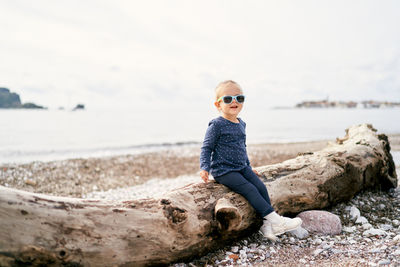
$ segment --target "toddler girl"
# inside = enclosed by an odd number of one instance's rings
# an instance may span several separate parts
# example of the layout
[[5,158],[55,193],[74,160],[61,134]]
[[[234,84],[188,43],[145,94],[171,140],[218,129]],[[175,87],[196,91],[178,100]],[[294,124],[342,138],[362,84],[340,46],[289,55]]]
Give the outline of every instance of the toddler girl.
[[208,182],[210,172],[218,183],[225,185],[233,191],[240,194],[245,197],[258,214],[263,218],[264,222],[260,230],[265,237],[271,240],[276,240],[276,236],[288,231],[292,230],[300,226],[302,222],[300,218],[296,218],[292,219],[278,215],[272,207],[266,186],[252,169],[247,155],[246,146],[245,122],[237,117],[244,106],[245,97],[241,88],[236,82],[229,80],[220,83],[216,88],[216,101],[214,104],[219,111],[221,116],[210,121],[201,150],[200,161],[200,175],[204,182]]

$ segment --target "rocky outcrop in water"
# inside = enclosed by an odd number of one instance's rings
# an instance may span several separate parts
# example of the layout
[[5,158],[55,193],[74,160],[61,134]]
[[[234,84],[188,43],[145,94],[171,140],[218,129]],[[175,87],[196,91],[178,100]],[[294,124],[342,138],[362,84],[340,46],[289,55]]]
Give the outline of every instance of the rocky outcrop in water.
[[6,88],[0,88],[0,108],[13,108],[34,109],[44,109],[44,107],[42,106],[37,105],[33,103],[26,103],[22,104],[20,98],[20,96],[16,93],[10,92],[10,90]]

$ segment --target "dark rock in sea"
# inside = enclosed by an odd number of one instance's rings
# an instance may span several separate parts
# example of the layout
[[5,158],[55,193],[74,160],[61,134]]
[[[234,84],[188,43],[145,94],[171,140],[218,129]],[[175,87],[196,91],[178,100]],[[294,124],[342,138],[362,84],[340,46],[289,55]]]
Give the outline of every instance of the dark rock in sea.
[[0,88],[0,108],[13,108],[34,109],[44,109],[44,107],[42,106],[37,105],[33,103],[26,103],[22,104],[19,95],[15,93],[9,92],[11,91],[7,88]]
[[19,108],[21,105],[21,103],[19,95],[15,93],[11,93],[9,89],[5,88],[0,88],[0,108]]
[[37,105],[33,103],[27,102],[29,103],[25,103],[20,106],[20,108],[31,109],[45,109],[45,107]]
[[83,104],[77,104],[73,109],[73,111],[78,110],[84,110],[85,109],[85,105]]

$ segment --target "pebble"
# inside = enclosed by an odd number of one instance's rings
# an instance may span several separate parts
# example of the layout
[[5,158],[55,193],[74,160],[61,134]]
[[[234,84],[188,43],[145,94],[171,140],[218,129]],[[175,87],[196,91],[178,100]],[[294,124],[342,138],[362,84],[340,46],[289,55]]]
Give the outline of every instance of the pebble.
[[297,217],[301,218],[303,222],[301,226],[303,228],[309,232],[316,234],[327,235],[334,235],[338,234],[342,231],[342,227],[340,219],[337,215],[327,211],[317,210],[309,210],[299,213]]
[[381,229],[385,231],[387,231],[393,229],[393,226],[388,224],[381,224],[379,225],[380,229]]
[[363,236],[368,236],[366,237],[375,236],[383,236],[388,234],[383,230],[381,229],[377,229],[373,228],[368,230],[367,230],[363,232]]
[[343,226],[343,231],[348,233],[352,233],[356,231],[356,226],[353,226],[349,227],[345,226],[344,228]]
[[373,226],[369,223],[365,223],[367,224],[363,224],[362,227],[364,230],[367,230],[372,228]]
[[305,229],[300,226],[301,227],[299,227],[294,230],[290,231],[290,234],[298,238],[299,239],[305,239],[309,237],[309,232]]
[[320,248],[315,250],[314,250],[312,254],[315,256],[316,256],[322,252],[323,251],[325,250]]
[[380,260],[378,263],[378,265],[390,265],[391,263],[391,261],[387,259],[385,260]]
[[350,219],[354,221],[358,219],[360,216],[360,212],[358,208],[354,206],[351,206],[350,211]]
[[355,222],[356,224],[360,224],[364,225],[362,224],[367,224],[368,222],[368,220],[363,216],[359,216]]

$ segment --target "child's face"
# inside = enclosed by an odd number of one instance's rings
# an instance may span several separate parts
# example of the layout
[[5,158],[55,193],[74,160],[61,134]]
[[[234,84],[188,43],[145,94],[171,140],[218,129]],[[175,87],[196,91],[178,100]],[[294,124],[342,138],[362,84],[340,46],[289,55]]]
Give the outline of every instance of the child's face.
[[[235,99],[229,104],[225,104],[222,100],[218,101],[215,102],[215,105],[222,114],[223,117],[230,119],[236,119],[243,107],[243,103],[238,103]],[[229,85],[231,86],[227,86],[220,90],[219,95],[218,93],[218,98],[222,96],[228,95],[232,96],[241,95],[242,93],[241,89],[234,85]]]

